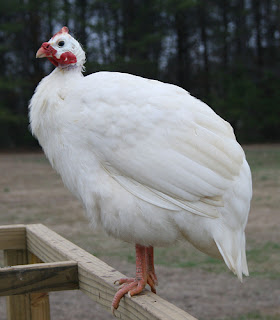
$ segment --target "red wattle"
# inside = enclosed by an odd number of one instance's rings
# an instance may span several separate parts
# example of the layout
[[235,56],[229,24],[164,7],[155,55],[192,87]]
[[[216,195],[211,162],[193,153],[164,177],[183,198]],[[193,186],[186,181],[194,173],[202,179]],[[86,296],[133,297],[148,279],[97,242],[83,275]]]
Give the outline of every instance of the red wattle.
[[76,63],[77,61],[76,56],[71,52],[67,52],[63,53],[60,57],[60,59],[58,59],[58,62],[61,64],[69,64]]
[[[56,67],[60,64],[61,65],[68,65],[73,64],[77,62],[76,56],[72,53],[70,52],[66,52],[62,54],[61,54],[60,58],[57,58],[54,54],[53,56],[49,56],[47,57],[51,63],[55,65]],[[56,50],[55,51],[56,53]]]

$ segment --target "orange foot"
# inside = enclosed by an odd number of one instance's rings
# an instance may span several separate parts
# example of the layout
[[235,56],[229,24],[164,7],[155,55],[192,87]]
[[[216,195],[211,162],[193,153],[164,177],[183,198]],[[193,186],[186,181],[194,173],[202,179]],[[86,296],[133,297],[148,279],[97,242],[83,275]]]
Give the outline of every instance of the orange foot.
[[153,257],[153,247],[146,247],[136,244],[136,278],[123,278],[118,281],[119,284],[122,285],[118,291],[115,295],[112,304],[112,310],[113,314],[118,307],[121,299],[126,293],[130,297],[137,294],[141,293],[144,289],[147,283],[151,288],[152,292],[156,293],[155,287],[157,284],[157,278],[155,274],[154,268]]

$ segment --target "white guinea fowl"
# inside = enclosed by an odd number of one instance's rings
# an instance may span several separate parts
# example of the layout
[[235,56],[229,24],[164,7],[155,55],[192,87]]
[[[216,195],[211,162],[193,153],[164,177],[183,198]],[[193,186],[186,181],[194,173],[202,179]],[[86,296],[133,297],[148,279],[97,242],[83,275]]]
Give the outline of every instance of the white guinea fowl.
[[116,294],[112,306],[116,309],[124,293],[138,294],[148,283],[154,293],[157,281],[153,265],[153,246],[171,245],[182,239],[187,240],[204,253],[217,258],[223,258],[227,266],[242,280],[242,273],[248,275],[245,248],[245,228],[247,221],[252,191],[250,170],[243,151],[236,140],[231,126],[221,118],[208,106],[180,87],[123,73],[111,72],[99,72],[83,77],[82,71],[86,56],[79,44],[69,33],[65,26],[38,50],[37,57],[47,57],[57,68],[40,82],[30,102],[30,120],[32,132],[37,138],[51,164],[60,174],[65,184],[82,202],[93,225],[102,227],[111,236],[136,244],[136,279],[120,279],[124,285]]

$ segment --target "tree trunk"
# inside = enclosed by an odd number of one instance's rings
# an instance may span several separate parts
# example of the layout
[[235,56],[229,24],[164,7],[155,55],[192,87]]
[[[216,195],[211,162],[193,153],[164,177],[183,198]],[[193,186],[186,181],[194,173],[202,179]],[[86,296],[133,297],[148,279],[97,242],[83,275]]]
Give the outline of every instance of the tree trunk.
[[186,89],[189,85],[190,71],[189,47],[188,46],[189,37],[188,30],[185,25],[186,17],[180,10],[175,13],[175,26],[177,50],[177,63],[176,67],[178,84]]
[[206,12],[204,6],[204,4],[201,4],[198,8],[199,12],[200,26],[200,31],[201,39],[203,46],[203,80],[204,92],[205,96],[209,97],[210,95],[209,73],[209,55],[208,40],[207,29],[206,16]]
[[63,11],[64,15],[63,17],[64,21],[64,25],[67,26],[69,26],[69,21],[70,17],[69,19],[70,13],[70,7],[69,0],[64,0],[63,3]]
[[263,65],[263,56],[262,37],[262,24],[261,5],[260,0],[256,0],[252,1],[253,10],[255,27],[256,33],[256,40],[255,45],[256,43],[256,48],[257,66],[258,72],[261,72]]
[[131,48],[131,44],[133,40],[135,41],[136,39],[132,28],[135,17],[136,12],[135,11],[135,5],[134,0],[126,1],[127,0],[122,0],[122,18],[123,40],[123,53],[124,57],[128,58],[132,58],[135,54],[136,56],[138,54]]
[[87,14],[86,16],[87,10],[87,0],[76,0],[76,28],[79,39],[79,41],[85,48],[87,45],[87,39],[86,28],[87,22],[86,24],[87,18]]
[[48,0],[47,5],[47,16],[48,20],[47,18],[48,34],[51,36],[53,33],[53,12],[54,14],[53,0]]
[[235,41],[235,54],[236,60],[244,66],[247,65],[247,54],[246,56],[248,37],[247,18],[245,8],[245,0],[238,0],[237,2],[235,14],[235,37],[234,35]]
[[229,54],[228,49],[229,51],[228,44],[228,21],[229,23],[228,14],[228,1],[224,0],[222,2],[222,12],[223,30],[223,48],[222,52],[223,52],[222,56],[223,64],[223,68],[225,71],[228,67],[228,62]]

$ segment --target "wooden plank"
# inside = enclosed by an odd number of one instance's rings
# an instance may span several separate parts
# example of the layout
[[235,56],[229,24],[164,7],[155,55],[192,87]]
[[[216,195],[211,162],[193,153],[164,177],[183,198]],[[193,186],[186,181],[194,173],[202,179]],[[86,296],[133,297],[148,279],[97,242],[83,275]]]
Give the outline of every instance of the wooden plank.
[[[31,320],[30,297],[28,293],[23,295],[11,296],[6,298],[7,310],[7,320]],[[4,250],[4,262],[6,266],[23,264],[27,263],[27,250]]]
[[48,293],[32,293],[31,295],[30,293],[31,299],[31,308],[32,320],[49,320],[51,319],[50,314],[50,306]]
[[8,225],[6,226],[0,226],[0,250],[11,249],[26,249],[26,230],[25,225]]
[[[31,293],[30,296],[31,312],[32,316],[32,320],[50,320],[50,307],[49,294],[48,292],[45,292],[41,293]],[[32,264],[41,263],[43,262],[36,256],[30,252],[28,252],[28,262]]]
[[[78,265],[78,271],[80,290],[82,291],[108,310],[110,310],[113,297],[119,287],[113,284],[115,281],[125,276],[95,257],[57,234],[43,225],[37,225],[30,225],[26,226],[27,248],[43,261],[46,262],[69,260],[77,261]],[[116,316],[122,319],[133,320],[137,319],[142,320],[196,320],[191,315],[149,291],[145,290],[142,294],[130,298],[126,296],[121,300],[119,308],[116,312]]]
[[66,261],[64,262],[42,263],[9,267],[0,269],[0,296],[16,295],[34,292],[41,292],[58,291],[78,289],[79,287],[77,263],[72,261]]

